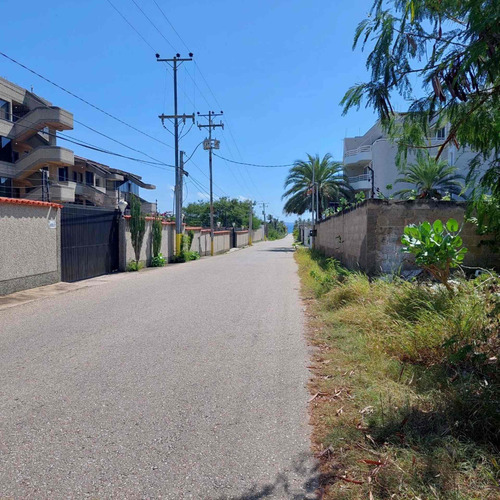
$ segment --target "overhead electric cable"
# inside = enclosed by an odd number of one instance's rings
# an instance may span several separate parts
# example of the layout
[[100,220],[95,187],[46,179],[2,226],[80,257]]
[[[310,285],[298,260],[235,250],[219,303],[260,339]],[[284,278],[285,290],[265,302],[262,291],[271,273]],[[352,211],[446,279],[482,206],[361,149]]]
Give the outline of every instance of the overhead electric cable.
[[23,64],[0,51],[0,55],[23,68],[59,89],[84,103],[109,117],[122,124],[143,135],[172,149],[174,147],[152,136],[106,111],[72,92]]
[[214,154],[214,155],[222,159],[239,165],[250,166],[260,168],[285,168],[293,166],[294,164],[271,165],[256,164],[243,162],[240,162],[222,157],[222,156],[215,153]]

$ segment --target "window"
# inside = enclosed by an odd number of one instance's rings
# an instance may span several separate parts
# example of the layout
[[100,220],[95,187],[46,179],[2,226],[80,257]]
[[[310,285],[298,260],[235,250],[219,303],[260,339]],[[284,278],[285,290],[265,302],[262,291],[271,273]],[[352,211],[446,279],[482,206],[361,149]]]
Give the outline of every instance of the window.
[[0,196],[5,197],[12,197],[13,193],[12,186],[12,179],[3,177],[0,177]]
[[5,137],[0,136],[0,161],[9,162],[9,163],[13,163],[14,159],[13,155],[12,144],[11,140]]
[[0,99],[0,119],[6,120],[10,120],[9,106],[9,102]]
[[100,178],[96,176],[95,181],[95,186],[97,187],[101,187],[101,180]]
[[73,181],[76,182],[78,181],[78,173],[75,171],[73,171]]
[[94,173],[89,171],[86,171],[85,174],[85,181],[87,185],[89,185],[93,186],[94,184]]
[[455,154],[453,150],[449,151],[449,157],[448,161],[449,165],[453,166],[455,163]]
[[445,138],[445,127],[441,127],[443,128],[438,129],[436,134],[436,138],[440,140],[444,140]]
[[139,194],[139,186],[138,186],[134,183],[130,181],[127,181],[122,184],[118,188],[120,192],[127,193],[132,193],[138,196]]
[[68,167],[60,167],[58,170],[58,178],[60,182],[68,181],[69,177]]

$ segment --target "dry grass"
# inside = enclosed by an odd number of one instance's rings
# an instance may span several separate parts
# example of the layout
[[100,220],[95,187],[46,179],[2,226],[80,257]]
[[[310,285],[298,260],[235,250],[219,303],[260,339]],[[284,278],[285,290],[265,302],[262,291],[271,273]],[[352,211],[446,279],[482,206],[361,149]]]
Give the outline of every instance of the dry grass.
[[378,280],[372,282],[365,276],[357,274],[346,275],[337,265],[300,248],[296,253],[303,293],[307,303],[311,341],[319,348],[313,364],[314,377],[310,384],[314,448],[322,464],[322,494],[324,499],[357,498],[444,498],[448,499],[499,498],[500,461],[497,454],[500,441],[498,355],[498,281],[464,283],[454,296],[428,286]]

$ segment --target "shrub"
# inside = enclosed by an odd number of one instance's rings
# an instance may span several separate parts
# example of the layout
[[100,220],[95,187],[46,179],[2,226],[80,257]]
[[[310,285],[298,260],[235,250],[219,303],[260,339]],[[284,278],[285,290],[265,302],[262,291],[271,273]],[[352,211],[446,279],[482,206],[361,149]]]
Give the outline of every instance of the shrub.
[[131,241],[134,249],[136,266],[139,267],[140,253],[145,232],[145,217],[141,213],[141,205],[140,200],[132,193],[130,201],[130,209],[131,213],[130,224]]
[[144,267],[144,263],[143,262],[131,260],[127,265],[126,270],[128,272],[134,272],[138,271]]
[[162,236],[162,225],[160,219],[154,219],[152,226],[152,253],[153,259],[160,255]]
[[456,267],[461,264],[467,251],[466,247],[462,247],[462,239],[459,234],[460,232],[458,222],[454,219],[449,219],[445,227],[440,220],[436,220],[432,225],[428,222],[424,222],[418,225],[413,224],[406,226],[401,240],[403,244],[403,252],[415,255],[415,262],[439,281],[450,291],[453,291],[449,283],[450,269]]
[[162,253],[158,253],[157,255],[152,257],[151,262],[151,267],[161,267],[165,266],[166,262],[167,262],[165,257],[163,257]]
[[[187,237],[183,234],[181,238],[181,251],[178,255],[174,256],[173,261],[175,263],[180,263],[199,259],[200,255],[198,252],[189,250],[192,240],[192,236],[188,234]],[[194,232],[193,235],[194,237]]]

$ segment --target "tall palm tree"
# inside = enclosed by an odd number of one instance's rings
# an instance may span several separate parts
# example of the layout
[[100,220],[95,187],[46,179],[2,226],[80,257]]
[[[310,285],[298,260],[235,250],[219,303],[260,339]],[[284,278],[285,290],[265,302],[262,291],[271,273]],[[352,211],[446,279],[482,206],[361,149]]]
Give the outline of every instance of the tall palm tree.
[[352,198],[352,189],[342,171],[342,164],[333,160],[330,154],[326,154],[321,160],[318,154],[314,156],[307,154],[308,160],[297,160],[291,169],[284,183],[284,189],[287,189],[281,199],[288,198],[284,206],[284,211],[288,214],[294,214],[301,215],[308,210],[311,211],[312,207],[312,199],[311,192],[313,184],[313,171],[319,199],[318,218],[321,218],[322,211],[327,208],[330,201],[338,201],[341,197]]
[[440,199],[446,194],[462,196],[462,192],[464,187],[462,181],[464,180],[463,176],[457,174],[457,167],[448,164],[445,160],[437,160],[429,155],[417,157],[415,164],[407,166],[401,171],[402,177],[396,179],[395,183],[403,183],[414,184],[414,188],[405,188],[395,193],[396,196],[407,197],[416,191],[416,197],[420,199],[426,199],[435,198]]

